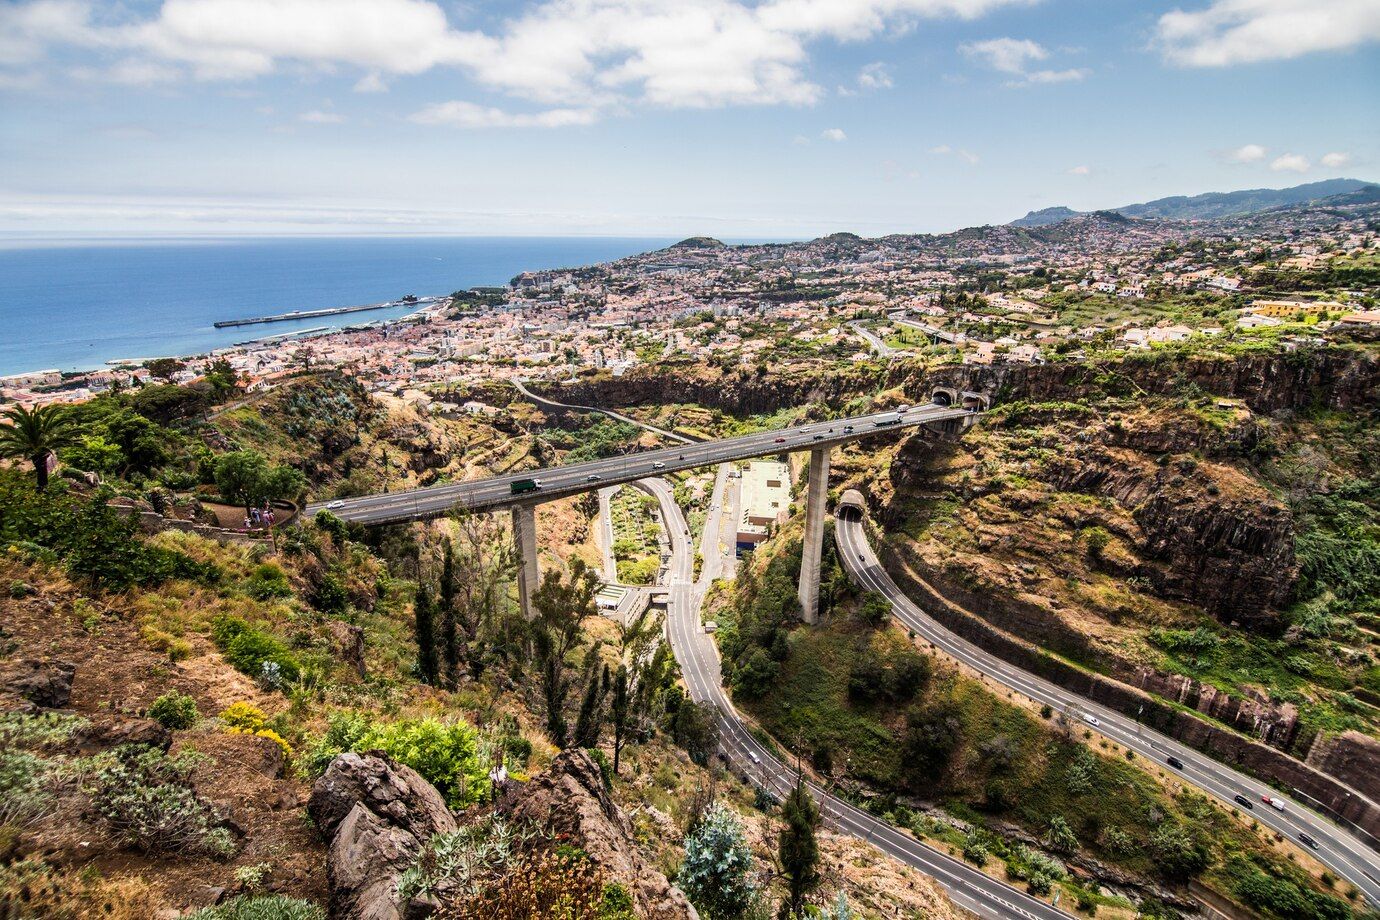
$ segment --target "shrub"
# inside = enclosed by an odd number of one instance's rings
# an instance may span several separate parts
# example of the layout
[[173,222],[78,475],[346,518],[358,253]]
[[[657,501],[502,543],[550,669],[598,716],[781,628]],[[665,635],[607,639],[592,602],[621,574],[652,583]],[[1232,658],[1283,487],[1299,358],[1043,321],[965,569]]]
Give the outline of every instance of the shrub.
[[755,897],[757,889],[752,877],[753,857],[736,814],[717,802],[710,807],[685,842],[685,857],[676,882],[700,911],[716,920],[730,920],[742,916]]
[[238,734],[248,734],[271,740],[281,748],[285,758],[291,758],[294,752],[290,744],[275,730],[269,727],[267,716],[260,709],[246,702],[237,702],[228,707],[219,715],[228,732]]
[[327,571],[322,577],[311,593],[311,602],[314,607],[327,614],[340,614],[346,609],[349,603],[348,591],[339,577]]
[[179,693],[174,690],[162,695],[155,700],[148,710],[148,717],[157,721],[169,729],[174,730],[187,729],[196,723],[200,716],[196,703],[193,697]]
[[31,753],[13,750],[2,750],[0,754],[0,825],[24,825],[40,817],[48,811],[54,801],[47,778],[51,763],[47,760]]
[[284,571],[275,564],[265,563],[256,567],[245,583],[245,590],[253,598],[262,601],[292,596],[293,591]]
[[219,905],[202,909],[190,915],[186,920],[326,920],[325,912],[319,907],[307,901],[280,895],[264,895],[260,896],[240,896]]
[[304,755],[303,766],[309,774],[321,774],[338,754],[350,751],[382,750],[397,761],[410,767],[438,789],[451,807],[460,808],[481,800],[489,788],[486,764],[480,762],[478,751],[478,732],[464,721],[444,722],[431,718],[407,719],[373,724],[360,713],[336,713],[329,718],[327,731],[311,743]]
[[195,853],[218,857],[228,857],[236,849],[233,839],[212,807],[197,796],[188,784],[191,771],[205,758],[201,755],[185,753],[170,757],[151,749],[127,746],[118,749],[91,777],[87,790],[94,810],[115,833],[127,843],[149,851]]
[[[265,678],[266,673],[274,675],[279,683],[296,681],[300,674],[300,665],[287,647],[275,637],[254,627],[239,617],[225,615],[217,618],[213,625],[213,640],[228,662],[239,671],[257,679]],[[265,664],[274,666],[266,671]]]

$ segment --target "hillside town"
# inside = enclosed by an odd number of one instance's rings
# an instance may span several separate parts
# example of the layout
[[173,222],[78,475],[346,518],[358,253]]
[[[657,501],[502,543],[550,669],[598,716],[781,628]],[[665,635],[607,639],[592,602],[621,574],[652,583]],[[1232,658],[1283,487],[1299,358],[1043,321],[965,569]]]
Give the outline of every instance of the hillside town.
[[[705,237],[602,265],[525,272],[506,287],[455,292],[399,319],[279,336],[176,362],[166,382],[193,382],[214,361],[228,361],[248,394],[272,388],[279,380],[308,369],[339,368],[378,391],[421,404],[456,386],[497,379],[566,379],[591,372],[619,376],[635,365],[679,359],[760,366],[797,358],[850,362],[885,360],[899,353],[924,356],[934,364],[1036,363],[1077,358],[1092,350],[1138,350],[1214,337],[1269,337],[1300,345],[1380,324],[1374,280],[1380,253],[1374,202],[1366,200],[1337,221],[1335,209],[1322,218],[1308,207],[1219,221],[1138,220],[1103,211],[1040,227],[988,226],[946,234],[865,239],[843,232],[804,243],[729,246]],[[43,370],[0,377],[0,400],[25,405],[82,401],[110,389],[156,382],[149,366],[119,363],[86,373]],[[1331,268],[1339,283],[1324,290],[1296,283],[1296,276]]]

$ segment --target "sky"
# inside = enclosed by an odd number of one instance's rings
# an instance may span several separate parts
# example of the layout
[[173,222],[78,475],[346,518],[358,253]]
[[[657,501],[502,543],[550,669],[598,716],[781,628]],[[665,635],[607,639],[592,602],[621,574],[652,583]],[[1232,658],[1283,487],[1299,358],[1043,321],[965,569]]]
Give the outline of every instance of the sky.
[[834,232],[931,232],[1006,221],[1043,206],[1112,207],[1169,195],[1293,185],[1338,176],[1380,180],[1380,0],[535,0],[523,3],[435,0],[0,0],[0,234],[24,236],[449,233],[488,235],[706,235],[742,239],[794,239]]

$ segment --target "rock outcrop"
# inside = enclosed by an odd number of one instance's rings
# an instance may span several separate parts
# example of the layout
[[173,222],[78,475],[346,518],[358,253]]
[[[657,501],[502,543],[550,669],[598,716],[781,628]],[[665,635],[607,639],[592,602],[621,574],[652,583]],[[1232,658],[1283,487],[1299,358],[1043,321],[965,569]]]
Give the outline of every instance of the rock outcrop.
[[45,708],[62,708],[67,706],[71,698],[72,685],[76,671],[76,665],[68,661],[32,659],[25,658],[13,663],[0,674],[0,690],[21,698],[34,707]]
[[309,814],[329,842],[327,858],[330,916],[355,920],[400,920],[406,915],[396,900],[398,876],[413,864],[424,845],[434,834],[455,829],[456,823],[440,793],[416,772],[377,751],[365,754],[347,753],[338,756],[315,785],[308,806]]
[[98,720],[79,727],[72,734],[71,742],[77,753],[86,756],[130,744],[146,746],[166,752],[171,745],[172,734],[166,727],[153,719],[138,718],[119,720]]
[[516,821],[527,821],[577,843],[606,874],[609,879],[624,884],[634,897],[638,916],[647,920],[684,920],[697,916],[685,895],[644,859],[633,840],[631,824],[606,791],[598,765],[586,752],[577,749],[559,754],[548,771],[520,787],[512,787],[500,808]]

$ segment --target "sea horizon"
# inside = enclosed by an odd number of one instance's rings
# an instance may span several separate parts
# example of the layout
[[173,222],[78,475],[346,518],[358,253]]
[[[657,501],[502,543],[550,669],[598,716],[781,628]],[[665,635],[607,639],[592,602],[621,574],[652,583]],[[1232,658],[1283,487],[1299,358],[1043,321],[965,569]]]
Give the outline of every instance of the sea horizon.
[[664,247],[678,240],[665,237],[422,235],[415,234],[361,235],[70,236],[45,234],[22,236],[0,231],[0,322],[8,333],[0,339],[0,376],[54,369],[74,373],[100,368],[115,360],[205,354],[271,335],[397,319],[417,309],[407,305],[327,317],[303,318],[250,327],[214,328],[215,322],[255,316],[390,302],[409,294],[419,297],[442,296],[471,287],[504,285],[521,272],[592,265]]

